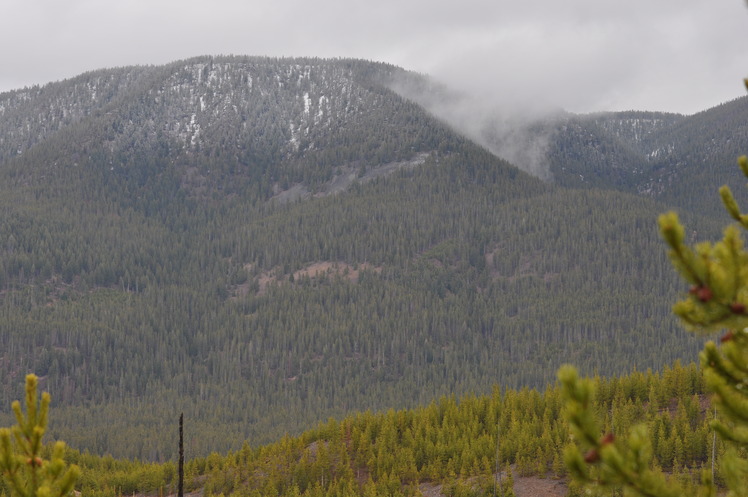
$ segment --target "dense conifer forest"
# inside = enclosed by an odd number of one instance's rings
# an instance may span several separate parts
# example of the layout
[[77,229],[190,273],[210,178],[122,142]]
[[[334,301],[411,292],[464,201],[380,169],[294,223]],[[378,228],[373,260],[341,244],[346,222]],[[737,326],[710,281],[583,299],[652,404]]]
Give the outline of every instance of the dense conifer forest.
[[[547,388],[561,363],[574,362],[587,374],[609,375],[669,368],[679,359],[691,361],[702,343],[682,333],[670,314],[670,304],[683,289],[668,264],[654,224],[658,213],[678,205],[695,241],[716,236],[723,222],[714,220],[713,209],[692,207],[708,182],[696,173],[710,163],[716,178],[734,170],[734,149],[748,149],[744,132],[732,122],[747,112],[744,98],[694,116],[622,114],[568,117],[537,124],[554,138],[547,157],[554,178],[544,181],[527,174],[462,135],[395,90],[401,78],[422,78],[390,65],[347,60],[204,57],[157,67],[135,67],[91,72],[63,82],[0,94],[0,378],[0,406],[20,397],[24,374],[35,371],[54,400],[49,435],[84,453],[162,462],[175,458],[174,419],[183,411],[191,426],[186,449],[197,465],[230,451],[263,461],[263,445],[281,439],[300,457],[321,435],[297,435],[331,416],[342,421],[350,412],[371,412],[320,430],[329,438],[342,425],[418,415],[443,404],[482,410],[511,395],[542,396],[524,388]],[[425,470],[419,458],[405,483],[481,474],[495,442],[486,439],[478,460],[439,456],[444,466]],[[375,467],[360,456],[348,466],[357,476],[298,479],[298,491],[373,474],[377,483],[392,471],[385,463]],[[243,475],[230,485],[210,483],[213,493],[256,490]],[[661,150],[666,142],[669,162],[635,164],[635,158]],[[335,439],[326,456],[346,469],[339,440]],[[657,123],[640,134],[619,132],[647,118]],[[632,404],[651,405],[649,383],[639,397],[625,393]],[[715,128],[731,146],[723,150],[704,129]],[[584,135],[594,125],[596,141],[570,139]],[[524,456],[553,465],[551,448],[542,457]],[[578,175],[599,177],[594,183],[570,181]],[[502,460],[520,465],[516,455],[505,452]],[[168,464],[138,471],[173,471]],[[283,494],[294,484],[273,482]],[[661,395],[658,410],[673,396]],[[155,478],[160,486],[174,475]]]
[[[544,389],[494,390],[486,395],[443,396],[414,409],[358,412],[336,419],[332,418],[296,436],[284,436],[266,446],[245,441],[238,449],[225,453],[214,452],[204,457],[189,457],[185,468],[186,492],[198,491],[207,496],[301,496],[400,495],[490,496],[500,484],[504,496],[532,484],[577,496],[580,489],[568,484],[562,453],[569,441],[569,430],[561,414],[564,403],[558,385]],[[715,448],[709,423],[713,416],[698,368],[676,363],[659,374],[637,372],[621,377],[594,379],[598,393],[593,407],[604,421],[604,429],[624,433],[634,424],[645,421],[652,439],[653,454],[658,467],[687,486],[696,481],[700,469],[711,467],[712,453],[719,457],[724,449],[720,441]],[[80,466],[82,476],[76,487],[84,494],[103,497],[134,494],[159,495],[176,492],[176,462],[152,463],[112,458],[69,449],[65,461]],[[193,430],[201,429],[193,421],[185,420],[187,440]],[[176,444],[177,422],[172,419],[170,436]],[[497,464],[501,469],[501,480],[495,479]]]

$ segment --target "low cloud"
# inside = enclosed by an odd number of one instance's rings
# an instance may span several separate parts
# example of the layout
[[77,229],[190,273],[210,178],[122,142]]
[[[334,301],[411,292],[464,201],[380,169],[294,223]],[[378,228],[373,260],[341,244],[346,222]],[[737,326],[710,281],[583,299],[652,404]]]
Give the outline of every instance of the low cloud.
[[545,180],[551,180],[551,172],[546,159],[552,133],[552,127],[545,124],[560,118],[565,114],[561,109],[544,106],[535,106],[513,105],[508,102],[492,100],[491,95],[468,94],[455,91],[429,78],[423,79],[407,75],[392,84],[392,89],[405,98],[417,103],[458,132],[469,138],[485,148],[495,155],[504,159],[528,173]]

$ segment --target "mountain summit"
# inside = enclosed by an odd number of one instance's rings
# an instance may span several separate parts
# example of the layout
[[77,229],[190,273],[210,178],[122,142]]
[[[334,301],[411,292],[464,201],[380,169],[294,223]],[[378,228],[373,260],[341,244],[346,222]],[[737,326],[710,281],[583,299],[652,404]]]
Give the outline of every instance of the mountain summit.
[[[106,174],[138,187],[169,174],[187,195],[199,196],[218,190],[233,194],[250,187],[260,197],[269,197],[292,188],[312,193],[337,188],[382,166],[422,162],[430,153],[452,149],[461,141],[421,109],[390,90],[388,85],[406,72],[390,65],[349,60],[285,59],[238,57],[201,57],[160,67],[133,67],[93,72],[62,82],[0,95],[0,161],[6,162],[38,148],[54,148],[56,167],[66,167],[60,161],[109,170]],[[42,175],[46,168],[36,159],[31,159]]]

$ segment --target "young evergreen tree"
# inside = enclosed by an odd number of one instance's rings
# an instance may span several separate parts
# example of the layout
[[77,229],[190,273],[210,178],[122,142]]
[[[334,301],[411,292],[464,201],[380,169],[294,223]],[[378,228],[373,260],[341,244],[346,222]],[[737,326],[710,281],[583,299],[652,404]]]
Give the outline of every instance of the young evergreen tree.
[[71,494],[74,485],[80,474],[80,469],[76,465],[67,466],[63,459],[65,448],[64,442],[59,441],[55,443],[50,460],[43,460],[42,455],[43,448],[42,441],[47,424],[50,396],[46,391],[42,394],[40,403],[37,398],[37,377],[32,374],[26,377],[26,411],[25,416],[18,401],[13,402],[12,407],[18,424],[10,428],[0,429],[0,472],[10,491],[11,497],[65,497]]
[[[673,311],[691,331],[708,333],[728,329],[721,339],[721,346],[709,340],[700,355],[701,366],[708,389],[712,392],[719,416],[712,423],[712,427],[727,444],[728,449],[720,461],[721,475],[729,491],[728,496],[748,496],[748,490],[748,404],[748,252],[743,245],[739,228],[748,229],[748,215],[741,212],[729,188],[723,185],[719,193],[727,211],[738,224],[726,227],[722,240],[715,243],[703,242],[692,249],[684,243],[685,231],[674,212],[663,214],[659,220],[660,231],[669,248],[670,260],[681,275],[691,286],[685,298],[674,306]],[[693,495],[714,496],[717,491],[710,472],[703,471],[700,485],[696,487],[680,482],[676,477],[668,478],[653,467],[651,436],[643,425],[634,426],[626,437],[601,432],[601,424],[591,409],[591,402],[594,394],[592,381],[579,379],[573,366],[563,366],[558,374],[567,403],[566,413],[575,443],[569,446],[565,454],[566,463],[576,482],[605,491],[623,487],[627,495],[660,497]],[[748,178],[748,157],[744,156],[737,160],[743,173]]]

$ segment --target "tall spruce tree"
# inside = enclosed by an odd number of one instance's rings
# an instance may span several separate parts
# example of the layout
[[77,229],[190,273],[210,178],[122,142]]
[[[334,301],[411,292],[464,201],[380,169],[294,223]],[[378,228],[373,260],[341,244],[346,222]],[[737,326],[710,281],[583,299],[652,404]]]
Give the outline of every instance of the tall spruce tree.
[[[692,332],[712,333],[725,330],[719,345],[709,340],[699,356],[706,384],[712,393],[718,416],[711,425],[727,446],[727,450],[720,460],[721,475],[729,491],[727,496],[748,496],[748,356],[748,252],[743,245],[740,228],[748,230],[748,215],[741,212],[729,188],[724,186],[719,190],[723,204],[736,223],[725,228],[723,239],[715,243],[703,242],[692,248],[685,244],[685,230],[674,211],[664,214],[659,219],[660,231],[669,248],[669,258],[676,269],[691,286],[683,300],[674,305],[673,311]],[[675,497],[688,495],[715,496],[717,491],[711,471],[702,471],[701,484],[697,488],[685,487],[675,478],[668,478],[660,471],[653,469],[651,436],[644,425],[637,425],[625,436],[601,432],[601,424],[591,407],[594,394],[592,380],[581,380],[572,366],[563,366],[558,374],[567,403],[566,414],[575,443],[566,448],[565,461],[575,481],[593,489],[608,492],[623,487],[625,495]],[[737,159],[743,174],[748,178],[748,158],[744,156]]]

